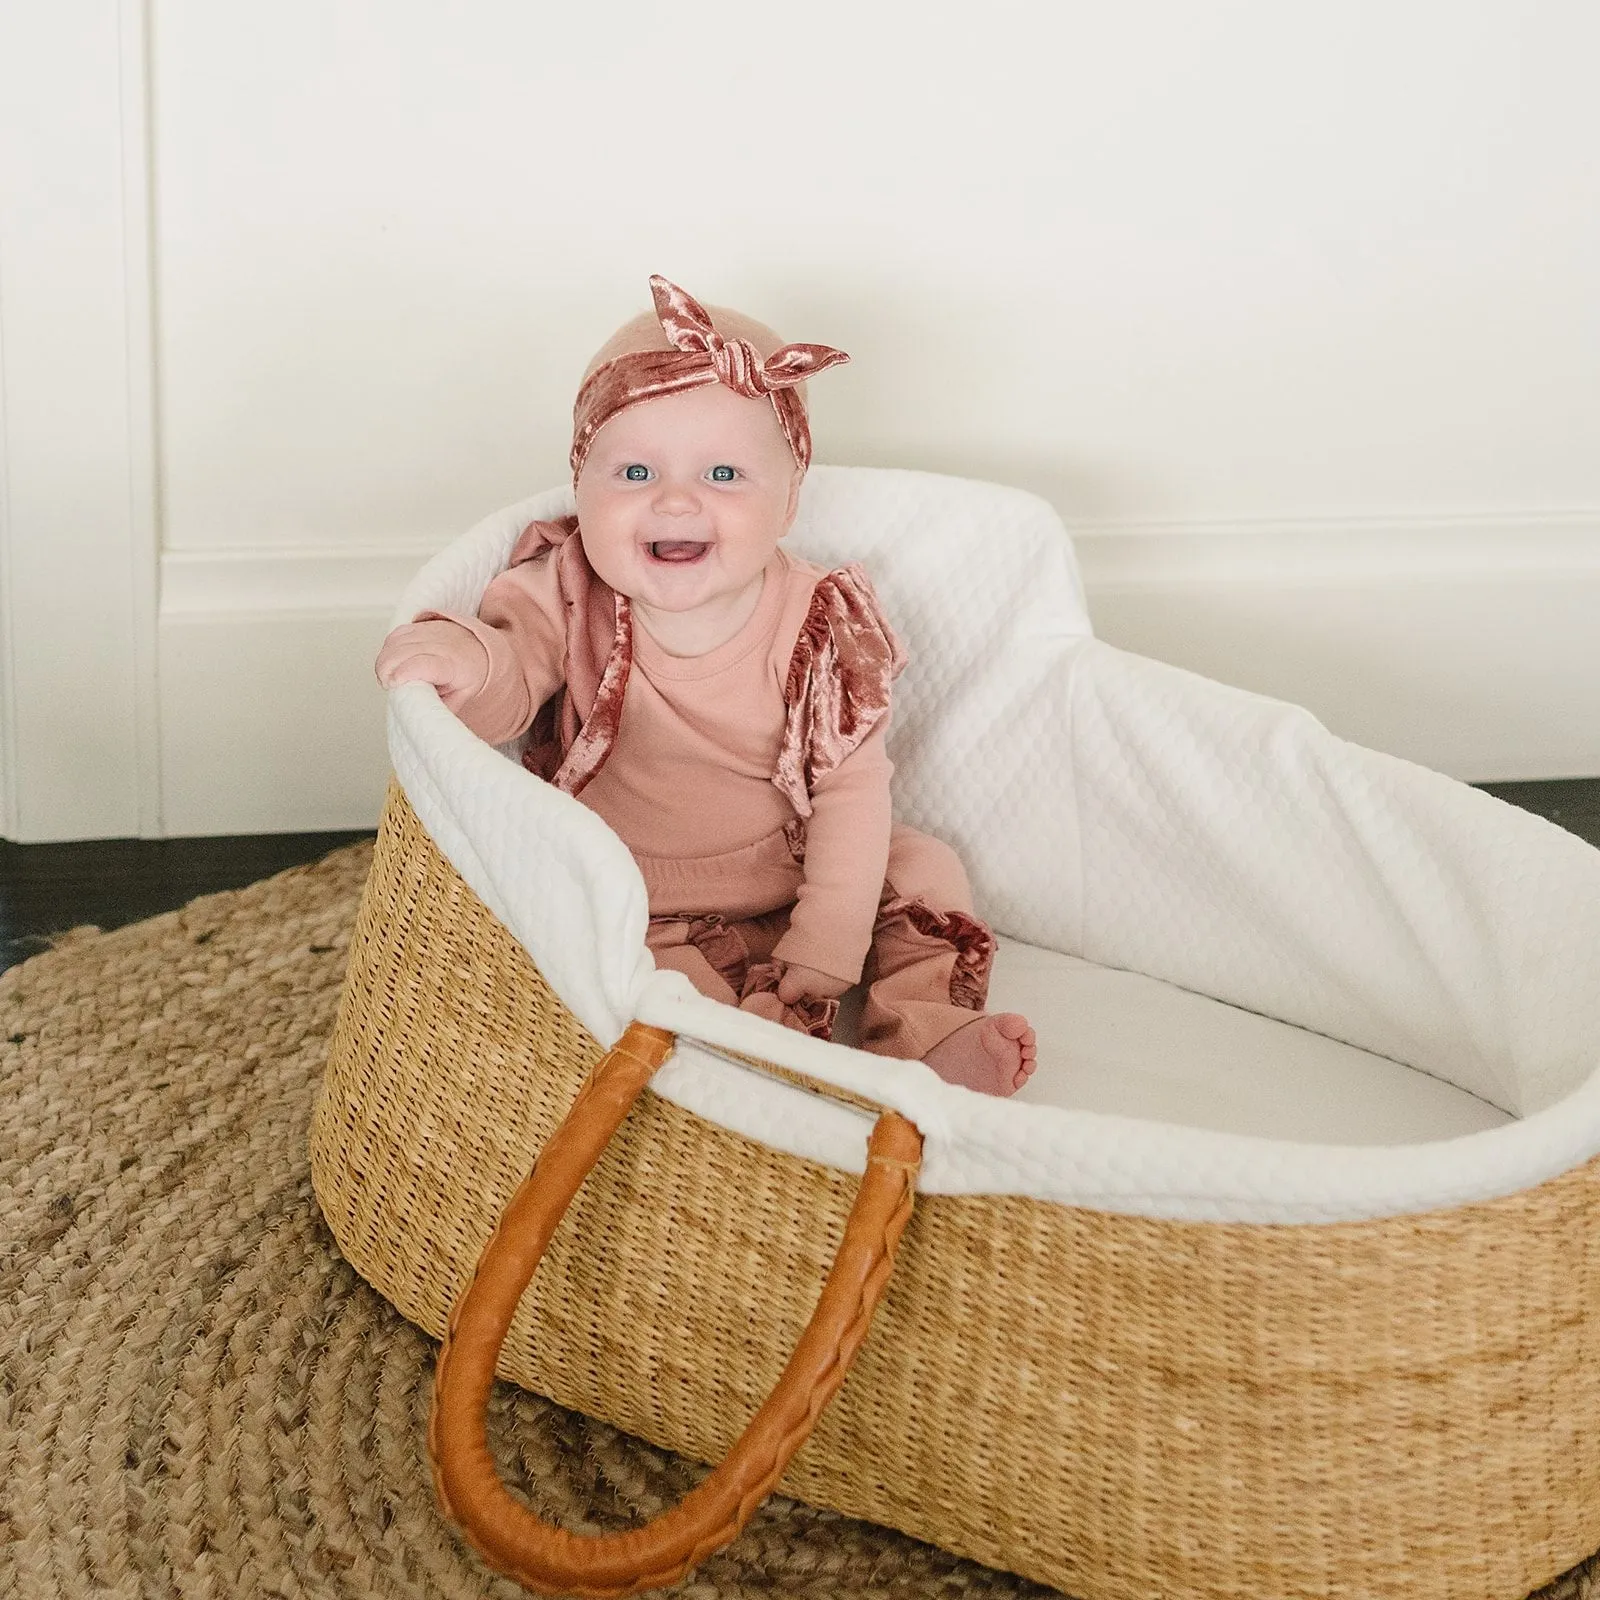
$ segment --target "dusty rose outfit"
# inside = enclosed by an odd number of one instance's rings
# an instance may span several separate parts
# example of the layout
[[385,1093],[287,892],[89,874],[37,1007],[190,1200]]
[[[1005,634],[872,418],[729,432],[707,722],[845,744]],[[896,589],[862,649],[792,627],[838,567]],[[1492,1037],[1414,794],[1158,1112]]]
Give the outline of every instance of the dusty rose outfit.
[[830,573],[778,550],[767,568],[757,609],[733,639],[699,658],[669,656],[633,619],[630,604],[593,573],[572,518],[530,526],[474,617],[449,617],[472,631],[487,653],[482,686],[446,699],[464,722],[487,741],[503,744],[532,728],[524,764],[591,806],[629,846],[645,880],[651,914],[647,941],[659,966],[683,971],[701,992],[826,1038],[839,1002],[807,999],[785,1008],[775,994],[783,963],[806,965],[849,983],[868,981],[859,1043],[878,1053],[916,1059],[981,1013],[995,941],[972,911],[967,879],[958,857],[942,842],[890,821],[889,684],[904,660],[863,571],[854,565]]

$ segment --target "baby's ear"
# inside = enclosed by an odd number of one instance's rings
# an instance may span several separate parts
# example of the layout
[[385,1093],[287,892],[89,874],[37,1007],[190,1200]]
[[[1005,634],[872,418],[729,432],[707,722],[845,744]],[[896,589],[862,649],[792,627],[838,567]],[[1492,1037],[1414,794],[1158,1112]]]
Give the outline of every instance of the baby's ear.
[[791,528],[797,513],[799,496],[804,474],[802,470],[797,468],[791,482],[784,518],[784,529],[786,534]]

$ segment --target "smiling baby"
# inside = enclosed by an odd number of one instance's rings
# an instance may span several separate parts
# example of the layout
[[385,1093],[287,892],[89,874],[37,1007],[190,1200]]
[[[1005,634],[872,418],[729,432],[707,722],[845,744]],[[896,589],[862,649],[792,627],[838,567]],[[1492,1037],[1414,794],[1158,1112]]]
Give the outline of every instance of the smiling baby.
[[826,571],[783,550],[811,453],[803,380],[849,358],[823,345],[786,344],[766,326],[719,306],[709,311],[665,278],[651,278],[655,310],[625,324],[592,359],[575,403],[572,455],[577,516],[530,525],[472,617],[428,613],[389,634],[376,663],[380,683],[431,682],[468,728],[496,745],[527,737],[523,764],[594,810],[627,844],[644,878],[651,910],[647,941],[658,967],[683,971],[704,995],[828,1038],[845,990],[866,984],[858,1042],[866,1051],[924,1061],[948,1081],[1000,1096],[1021,1088],[1035,1068],[1036,1036],[1020,1014],[983,1012],[995,939],[974,915],[965,869],[948,845],[892,820],[886,735],[903,652],[860,565]]

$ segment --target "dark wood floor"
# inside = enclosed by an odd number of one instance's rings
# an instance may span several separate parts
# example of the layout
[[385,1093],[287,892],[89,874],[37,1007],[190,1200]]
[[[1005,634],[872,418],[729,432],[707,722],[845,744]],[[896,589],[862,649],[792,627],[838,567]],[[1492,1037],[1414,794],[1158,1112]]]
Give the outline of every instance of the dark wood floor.
[[1557,823],[1600,848],[1600,778],[1478,785],[1488,792]]
[[[352,832],[141,841],[119,840],[24,846],[0,840],[0,970],[46,947],[51,934],[85,923],[108,929],[178,907],[200,894],[240,887],[290,866],[317,860],[332,850],[368,835]],[[1483,785],[1490,793],[1553,820],[1600,848],[1600,779]]]
[[360,831],[157,840],[116,840],[24,845],[0,840],[0,971],[47,947],[50,935],[85,923],[108,929],[174,909],[203,894],[242,887],[289,867],[315,861],[340,846],[368,836]]

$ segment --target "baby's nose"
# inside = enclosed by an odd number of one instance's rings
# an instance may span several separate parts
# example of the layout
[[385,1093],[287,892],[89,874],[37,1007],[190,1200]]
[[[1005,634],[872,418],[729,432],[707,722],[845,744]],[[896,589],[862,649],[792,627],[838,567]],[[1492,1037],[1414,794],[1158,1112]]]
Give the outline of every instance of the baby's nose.
[[655,500],[655,509],[665,515],[684,515],[698,512],[700,505],[699,496],[693,487],[685,483],[663,479]]

